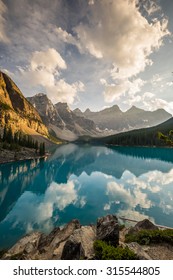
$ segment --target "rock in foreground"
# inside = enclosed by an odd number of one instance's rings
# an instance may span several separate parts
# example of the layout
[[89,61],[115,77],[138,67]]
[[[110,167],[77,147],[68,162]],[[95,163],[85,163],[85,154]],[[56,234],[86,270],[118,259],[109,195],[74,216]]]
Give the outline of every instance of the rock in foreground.
[[[96,225],[82,226],[78,220],[73,220],[62,228],[57,227],[48,235],[42,233],[36,232],[27,235],[21,239],[10,249],[3,255],[1,259],[11,260],[18,259],[28,259],[35,260],[33,259],[48,260],[70,260],[93,259],[110,259],[110,256],[113,256],[113,259],[119,259],[120,253],[123,257],[122,259],[134,259],[148,260],[149,259],[173,259],[173,230],[165,231],[161,231],[153,224],[149,220],[145,220],[138,223],[132,228],[129,229],[125,228],[120,231],[117,217],[114,215],[107,215],[107,216],[99,218]],[[167,238],[162,240],[170,240],[167,243],[159,241],[158,243],[150,243],[142,245],[141,243],[136,240],[125,241],[125,236],[128,232],[134,238],[143,232],[142,231],[149,232],[149,237],[152,232],[155,239],[158,235]],[[103,251],[96,252],[96,247],[98,247]],[[96,257],[101,254],[100,258]],[[97,243],[97,246],[93,245]],[[149,240],[145,238],[144,240]]]

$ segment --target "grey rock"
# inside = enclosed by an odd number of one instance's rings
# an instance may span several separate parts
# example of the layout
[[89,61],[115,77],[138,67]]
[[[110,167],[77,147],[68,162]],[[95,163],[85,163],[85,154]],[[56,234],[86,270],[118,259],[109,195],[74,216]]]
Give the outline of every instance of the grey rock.
[[159,228],[150,221],[147,219],[145,219],[139,222],[133,227],[129,229],[128,233],[131,234],[138,232],[142,230],[156,230]]
[[94,255],[93,243],[95,239],[95,231],[93,227],[89,226],[82,226],[81,228],[74,231],[74,232],[67,241],[64,246],[64,248],[62,254],[62,259],[92,259]]
[[2,258],[5,259],[9,259],[13,258],[13,256],[20,254],[22,257],[22,253],[24,255],[30,254],[37,251],[37,249],[39,241],[41,234],[42,233],[37,232],[33,232],[35,233],[29,234],[25,236],[21,239],[10,249],[6,252]]
[[143,247],[142,246],[135,242],[133,242],[125,244],[125,247],[127,247],[131,250],[136,254],[138,259],[141,260],[150,260],[151,258],[145,251]]
[[110,242],[108,243],[114,246],[117,246],[119,243],[119,226],[117,217],[114,215],[107,215],[107,216],[99,218],[97,221],[96,230],[96,238],[100,240],[102,240],[106,242]]

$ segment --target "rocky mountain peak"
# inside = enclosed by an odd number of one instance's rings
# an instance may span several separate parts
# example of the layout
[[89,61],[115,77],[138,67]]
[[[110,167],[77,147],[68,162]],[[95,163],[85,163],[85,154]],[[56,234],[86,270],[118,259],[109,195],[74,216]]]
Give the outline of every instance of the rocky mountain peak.
[[71,112],[71,111],[67,103],[63,102],[59,102],[56,104],[55,105],[57,109],[66,110],[69,112]]
[[77,108],[74,110],[72,111],[76,114],[80,114],[78,115],[82,114],[82,112],[79,108]]
[[[47,128],[43,124],[39,114],[35,108],[28,101],[17,86],[7,74],[0,72],[0,126],[4,126],[6,124],[11,126],[13,131],[20,130],[27,134],[31,134],[36,132],[43,135],[48,135]],[[8,123],[7,121],[8,118]]]
[[42,119],[46,124],[47,125],[51,123],[56,125],[59,127],[63,127],[63,122],[57,110],[57,109],[50,99],[48,98],[46,94],[42,93],[39,93],[32,97],[28,97],[29,102],[37,109]]
[[92,113],[90,109],[88,107],[84,112],[84,114],[87,114]]

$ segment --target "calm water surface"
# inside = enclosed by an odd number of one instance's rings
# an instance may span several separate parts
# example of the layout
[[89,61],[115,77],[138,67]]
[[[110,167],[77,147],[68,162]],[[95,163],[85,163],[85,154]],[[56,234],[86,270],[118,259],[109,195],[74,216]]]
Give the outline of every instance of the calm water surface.
[[44,232],[50,232],[54,226],[63,225],[76,217],[83,224],[95,223],[98,217],[111,213],[137,220],[145,218],[149,218],[156,223],[173,227],[173,149],[112,147],[84,146],[79,146],[72,144],[59,146],[55,152],[47,161],[41,160],[26,161],[0,165],[0,249],[8,247],[12,245],[21,237],[27,233],[37,230]]

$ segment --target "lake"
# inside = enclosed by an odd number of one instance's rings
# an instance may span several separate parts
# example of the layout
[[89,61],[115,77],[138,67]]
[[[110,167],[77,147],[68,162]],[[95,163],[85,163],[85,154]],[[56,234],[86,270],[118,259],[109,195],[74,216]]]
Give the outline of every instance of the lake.
[[4,164],[0,165],[0,249],[9,247],[14,244],[17,240],[26,234],[35,231],[50,232],[54,227],[63,225],[73,219],[79,219],[83,225],[95,223],[98,217],[111,213],[128,218],[138,220],[148,218],[155,223],[168,226],[173,227],[173,149],[161,148],[141,148],[97,146],[68,144],[59,146],[53,154],[46,160],[31,160]]

